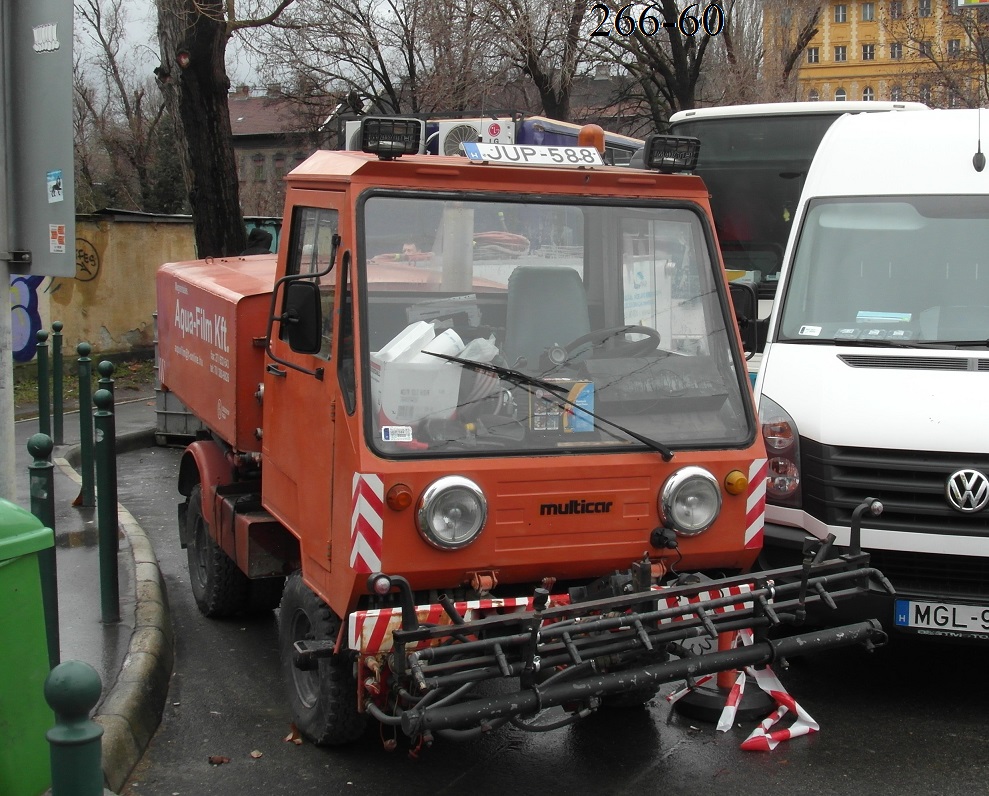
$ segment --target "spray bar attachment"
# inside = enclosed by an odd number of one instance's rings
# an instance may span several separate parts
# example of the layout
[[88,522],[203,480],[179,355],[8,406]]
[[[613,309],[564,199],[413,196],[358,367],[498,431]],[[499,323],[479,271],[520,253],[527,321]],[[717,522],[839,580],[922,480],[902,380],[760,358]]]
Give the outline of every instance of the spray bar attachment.
[[[653,689],[666,682],[747,666],[769,664],[780,658],[854,644],[871,647],[886,642],[879,622],[869,621],[771,640],[766,631],[778,625],[800,626],[811,607],[834,609],[838,603],[864,595],[871,589],[893,590],[883,574],[869,565],[868,555],[861,552],[825,559],[831,548],[828,544],[810,552],[798,566],[714,580],[701,575],[683,576],[673,587],[656,587],[635,575],[648,569],[649,561],[636,562],[630,570],[606,577],[611,596],[582,600],[589,593],[601,595],[601,588],[554,595],[541,587],[529,598],[508,599],[489,606],[441,598],[439,606],[416,606],[408,583],[396,578],[402,626],[392,626],[382,647],[359,649],[363,661],[385,654],[391,670],[391,687],[397,699],[367,699],[365,707],[415,737],[436,730],[482,730],[539,713],[544,709],[562,705],[576,717],[596,708],[602,698],[632,690]],[[689,640],[744,629],[754,629],[755,643],[746,647],[703,653],[690,649]],[[518,688],[479,699],[475,690],[485,682],[515,680]],[[374,623],[371,610],[360,619]],[[377,572],[370,581],[386,577]]]

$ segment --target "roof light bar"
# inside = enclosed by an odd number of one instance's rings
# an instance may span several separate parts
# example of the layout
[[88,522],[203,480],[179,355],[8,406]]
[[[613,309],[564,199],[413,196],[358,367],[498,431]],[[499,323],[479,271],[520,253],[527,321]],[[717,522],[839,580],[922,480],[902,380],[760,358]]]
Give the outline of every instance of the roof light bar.
[[363,152],[377,154],[381,160],[390,160],[405,154],[416,154],[420,151],[426,125],[423,120],[413,118],[365,117],[361,125],[361,148]]
[[691,137],[682,137],[653,134],[646,139],[644,147],[644,159],[645,167],[665,173],[686,172],[691,172],[696,168],[700,147],[699,139]]

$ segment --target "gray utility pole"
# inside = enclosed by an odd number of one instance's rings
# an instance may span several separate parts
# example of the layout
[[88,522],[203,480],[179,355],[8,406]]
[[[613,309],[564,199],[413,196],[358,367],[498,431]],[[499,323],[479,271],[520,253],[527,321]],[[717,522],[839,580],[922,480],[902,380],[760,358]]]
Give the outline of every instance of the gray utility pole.
[[[21,274],[70,277],[75,275],[75,238],[74,173],[72,129],[72,94],[73,0],[0,0],[0,283],[9,289],[11,278]],[[16,328],[12,307],[0,307],[0,497],[16,500],[13,376],[14,332],[22,336],[31,320],[18,309]]]

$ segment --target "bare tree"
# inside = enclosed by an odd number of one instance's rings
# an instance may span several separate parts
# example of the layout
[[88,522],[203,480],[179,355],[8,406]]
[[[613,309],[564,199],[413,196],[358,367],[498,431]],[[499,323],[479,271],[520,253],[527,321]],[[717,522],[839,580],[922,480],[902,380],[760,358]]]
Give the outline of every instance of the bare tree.
[[237,32],[272,24],[294,0],[258,0],[246,4],[248,13],[242,17],[237,14],[237,0],[156,0],[158,9],[158,35],[162,64],[155,70],[177,124],[181,165],[192,210],[196,246],[200,257],[231,255],[243,250],[246,243],[229,114],[228,95],[230,84],[225,62],[226,47]]
[[76,134],[75,142],[79,161],[79,199],[87,209],[96,209],[101,195],[126,208],[155,212],[166,210],[155,176],[160,164],[157,155],[162,135],[168,132],[164,100],[152,80],[139,77],[141,67],[126,46],[125,35],[128,20],[124,0],[80,0],[76,5],[76,33],[81,42],[74,66],[74,111]]
[[989,14],[985,9],[964,8],[948,11],[938,7],[937,12],[942,18],[923,17],[915,11],[892,18],[887,13],[880,19],[890,41],[899,47],[903,65],[897,77],[897,88],[902,99],[918,101],[937,106],[979,108],[989,102]]
[[571,120],[571,102],[575,79],[581,71],[589,68],[586,58],[589,45],[585,27],[588,11],[587,0],[487,0],[486,16],[494,26],[493,34],[500,43],[502,56],[520,74],[531,82],[537,94],[542,113],[551,118],[566,121]]
[[771,20],[764,28],[769,32],[764,43],[766,54],[764,76],[770,99],[796,99],[797,83],[796,79],[803,54],[811,41],[818,32],[821,15],[824,5],[820,0],[764,0],[764,14]]
[[618,0],[608,0],[609,15],[607,19],[595,19],[594,40],[604,56],[616,63],[634,79],[636,86],[626,101],[638,103],[641,113],[647,116],[654,128],[663,129],[670,114],[676,111],[695,107],[698,99],[697,92],[705,57],[714,38],[720,35],[731,11],[731,0],[680,8],[677,0],[660,0],[654,4],[634,5],[622,15],[621,10],[628,5]]
[[266,78],[297,87],[297,98],[314,100],[320,96],[350,97],[346,110],[356,112],[423,114],[480,108],[488,104],[488,92],[499,81],[492,30],[474,0],[440,5],[426,0],[300,0],[255,42],[253,49],[261,58]]

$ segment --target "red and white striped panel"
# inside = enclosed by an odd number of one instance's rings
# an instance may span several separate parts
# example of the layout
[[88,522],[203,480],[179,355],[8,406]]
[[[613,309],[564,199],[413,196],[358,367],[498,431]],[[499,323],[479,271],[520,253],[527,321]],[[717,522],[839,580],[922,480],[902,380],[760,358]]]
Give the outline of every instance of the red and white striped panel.
[[[393,632],[401,627],[401,608],[394,607],[353,612],[348,618],[348,638],[349,648],[370,655],[387,652],[393,648]],[[532,597],[522,598],[494,598],[457,602],[455,606],[458,613],[468,622],[483,618],[487,612],[502,609],[515,609],[530,610],[532,606]],[[440,604],[415,606],[419,624],[452,625],[452,620]],[[569,601],[566,595],[553,596],[551,604],[565,604]],[[411,650],[429,646],[430,642],[426,641],[406,647]]]
[[[737,596],[751,592],[752,588],[751,584],[745,584],[701,592],[690,599],[669,597],[660,600],[669,608],[696,603],[702,600],[715,599],[730,596]],[[743,603],[734,603],[718,607],[712,610],[716,614],[724,614],[752,607],[751,601]],[[683,621],[691,617],[690,612],[673,617],[660,620],[660,624],[666,624],[677,621]]]
[[766,481],[768,473],[767,459],[756,459],[750,465],[748,477],[748,489],[746,505],[745,529],[744,544],[746,549],[758,549],[762,547],[765,518],[766,488]]
[[351,543],[349,564],[356,572],[367,574],[380,571],[383,537],[384,488],[381,478],[376,475],[355,473],[352,490]]

